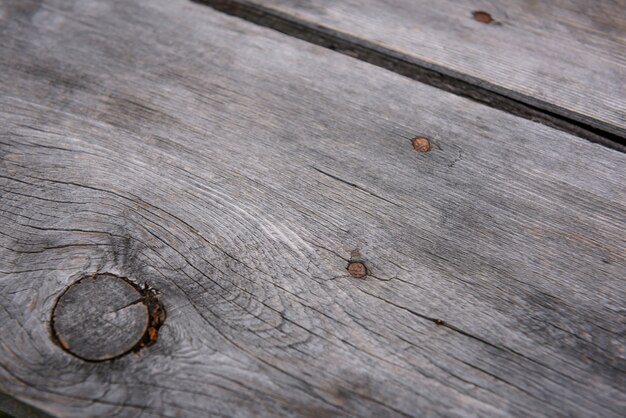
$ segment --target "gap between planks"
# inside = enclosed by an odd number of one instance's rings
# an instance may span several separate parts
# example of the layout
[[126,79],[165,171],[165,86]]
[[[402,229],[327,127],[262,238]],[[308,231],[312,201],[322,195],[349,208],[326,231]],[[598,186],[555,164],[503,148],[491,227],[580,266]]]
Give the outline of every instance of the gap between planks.
[[583,122],[527,103],[496,91],[485,80],[466,81],[459,77],[445,73],[437,65],[431,64],[432,69],[410,60],[401,53],[380,45],[375,45],[367,40],[304,20],[292,15],[261,5],[239,0],[191,0],[222,12],[335,51],[443,90],[525,119],[540,123],[622,152],[626,152],[626,138]]

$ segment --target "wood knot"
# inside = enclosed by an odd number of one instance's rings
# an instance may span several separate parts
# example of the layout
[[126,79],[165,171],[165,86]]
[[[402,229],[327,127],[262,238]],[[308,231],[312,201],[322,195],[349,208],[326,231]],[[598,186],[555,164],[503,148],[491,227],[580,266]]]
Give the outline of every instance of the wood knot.
[[493,20],[492,16],[488,13],[484,11],[475,11],[472,13],[474,20],[484,24],[489,24],[493,22]]
[[417,137],[412,140],[412,144],[415,151],[424,153],[429,151],[430,149],[430,142],[428,138],[422,137]]
[[83,277],[68,287],[61,295],[54,306],[51,321],[53,339],[67,352],[86,361],[101,361],[110,360],[152,344],[157,341],[159,328],[165,320],[165,312],[157,297],[157,291],[146,284],[140,286],[123,277],[108,273],[98,273]]

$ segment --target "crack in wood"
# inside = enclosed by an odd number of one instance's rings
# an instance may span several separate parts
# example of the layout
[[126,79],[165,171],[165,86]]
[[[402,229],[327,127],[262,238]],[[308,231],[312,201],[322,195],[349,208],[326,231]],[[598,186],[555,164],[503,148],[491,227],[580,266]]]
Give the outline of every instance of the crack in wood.
[[337,176],[324,171],[316,167],[310,166],[315,170],[320,173],[330,178],[355,188],[361,191],[374,197],[384,201],[398,207],[402,207],[400,204],[396,203],[368,190],[363,187],[349,181],[343,179]]

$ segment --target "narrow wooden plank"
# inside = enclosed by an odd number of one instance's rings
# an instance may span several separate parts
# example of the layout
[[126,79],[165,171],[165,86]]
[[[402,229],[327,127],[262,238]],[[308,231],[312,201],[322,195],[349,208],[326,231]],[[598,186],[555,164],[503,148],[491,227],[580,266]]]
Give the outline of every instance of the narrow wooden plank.
[[[2,2],[0,61],[0,344],[0,391],[48,413],[63,417],[290,416],[621,416],[626,405],[624,348],[626,155],[438,90],[362,62],[181,0],[127,1],[14,1]],[[78,279],[94,273],[112,273],[155,288],[168,314],[155,343],[137,352],[106,362],[86,362],[65,351],[51,336],[50,322],[57,299]],[[410,141],[417,136],[429,138],[430,151],[417,152]],[[352,266],[348,263],[362,263],[368,274]]]
[[[405,62],[413,64],[418,78],[468,96],[481,97],[481,90],[497,93],[492,98],[482,97],[482,101],[506,108],[515,108],[514,102],[498,102],[501,95],[616,136],[613,140],[623,143],[626,131],[626,3],[622,0],[561,0],[546,2],[510,0],[485,1],[473,0],[444,0],[435,2],[422,0],[196,0],[220,9],[271,25],[274,17],[277,27],[284,26],[279,20],[288,18],[301,28],[302,37],[336,39],[340,49],[349,54],[354,53],[367,60],[368,50],[374,63],[380,61],[379,55],[387,56],[390,64],[385,67],[398,67],[408,73]],[[469,86],[447,87],[456,80],[476,86],[477,92],[466,91]],[[426,73],[418,75],[422,68],[451,78],[440,80]],[[536,118],[532,109],[515,109],[517,114],[532,113],[529,118]],[[565,129],[576,133],[577,127],[566,122]],[[562,124],[547,117],[546,122],[558,127]],[[589,139],[596,140],[592,132],[582,131]]]

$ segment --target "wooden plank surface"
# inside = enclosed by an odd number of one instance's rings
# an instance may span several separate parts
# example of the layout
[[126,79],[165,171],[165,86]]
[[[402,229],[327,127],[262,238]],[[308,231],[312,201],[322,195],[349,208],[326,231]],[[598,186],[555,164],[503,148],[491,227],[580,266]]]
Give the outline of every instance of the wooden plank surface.
[[[249,17],[253,21],[264,20],[272,27],[272,16],[293,21],[303,33],[311,32],[310,37],[336,38],[349,55],[351,44],[358,45],[357,55],[384,55],[404,68],[405,62],[448,76],[449,80],[432,81],[442,86],[459,80],[617,136],[614,140],[623,143],[626,132],[626,2],[622,0],[562,0],[543,2],[532,0],[439,0],[435,2],[425,0],[197,0],[218,8]],[[465,85],[452,90],[461,92],[469,87]]]
[[[622,416],[626,407],[624,342],[626,158],[623,154],[436,89],[370,65],[183,0],[113,1],[11,0],[0,5],[0,270],[0,391],[57,417],[297,416]],[[168,314],[155,343],[137,352],[104,363],[83,361],[53,342],[50,319],[58,298],[81,277],[96,273],[116,274],[153,287]],[[359,280],[346,271],[349,261],[361,262],[369,273]],[[416,152],[410,142],[415,135],[430,138],[430,152]]]

